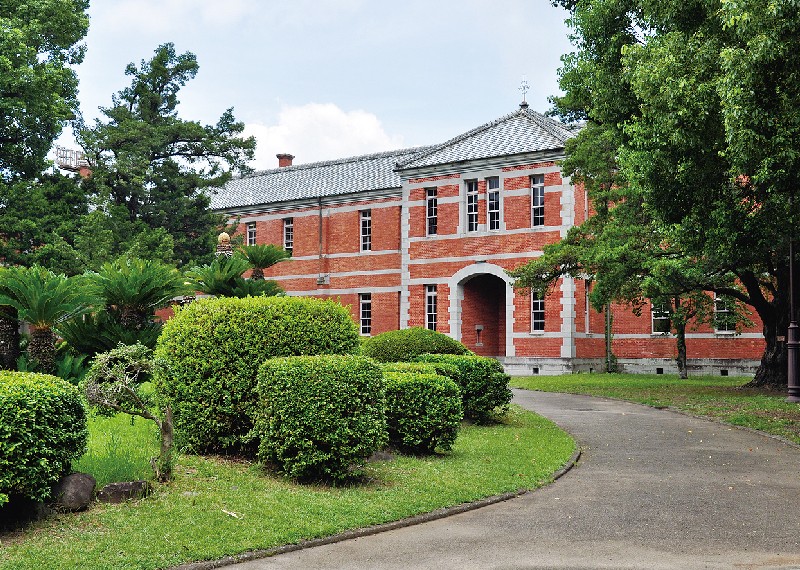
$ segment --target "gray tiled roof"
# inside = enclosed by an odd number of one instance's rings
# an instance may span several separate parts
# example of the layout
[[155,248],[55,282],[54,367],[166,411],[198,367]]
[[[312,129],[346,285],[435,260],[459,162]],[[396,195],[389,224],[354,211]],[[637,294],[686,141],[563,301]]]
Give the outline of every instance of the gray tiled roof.
[[211,196],[211,208],[215,210],[238,208],[272,203],[353,193],[363,191],[401,188],[401,179],[394,169],[397,163],[427,149],[428,147],[412,148],[329,161],[305,164],[257,172],[249,175],[231,180]]
[[481,126],[439,145],[412,148],[323,162],[312,163],[257,172],[230,181],[211,196],[211,208],[217,210],[244,208],[266,204],[376,190],[399,189],[402,184],[398,171],[450,163],[525,153],[562,149],[567,138],[574,136],[575,130],[527,108],[520,108],[516,112]]
[[501,156],[560,149],[564,147],[565,141],[576,134],[566,126],[527,108],[521,108],[515,112],[479,127],[439,145],[433,146],[399,162],[398,167],[401,170],[424,167],[470,160],[475,160]]

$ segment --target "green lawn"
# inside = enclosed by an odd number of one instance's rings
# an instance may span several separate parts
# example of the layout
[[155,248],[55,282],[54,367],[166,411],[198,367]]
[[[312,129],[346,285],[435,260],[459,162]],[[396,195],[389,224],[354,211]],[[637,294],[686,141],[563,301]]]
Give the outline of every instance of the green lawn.
[[744,378],[703,376],[680,380],[677,376],[591,373],[556,376],[537,376],[512,378],[512,386],[533,390],[587,394],[622,399],[657,407],[673,407],[696,415],[713,417],[734,425],[746,426],[784,437],[800,444],[800,404],[786,402],[786,394],[742,388],[750,379]]
[[[80,568],[85,569],[149,569],[268,548],[398,519],[500,493],[545,485],[576,449],[573,440],[549,421],[513,406],[505,424],[484,427],[464,425],[450,455],[420,458],[404,457],[369,464],[366,479],[359,484],[337,487],[300,485],[264,472],[258,465],[219,458],[180,456],[173,483],[158,486],[154,495],[145,500],[122,505],[96,505],[84,513],[55,516],[21,532],[0,534],[0,569]],[[139,444],[147,449],[154,444],[151,430],[140,428],[138,419],[132,429],[139,432]],[[117,418],[117,430],[130,420]],[[102,438],[95,438],[96,446],[103,447]]]

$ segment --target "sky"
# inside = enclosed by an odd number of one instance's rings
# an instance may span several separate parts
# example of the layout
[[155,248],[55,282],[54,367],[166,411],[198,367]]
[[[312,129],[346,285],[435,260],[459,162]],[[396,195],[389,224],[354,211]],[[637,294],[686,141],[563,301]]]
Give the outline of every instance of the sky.
[[[79,67],[81,113],[90,125],[100,114],[97,107],[111,105],[111,95],[130,84],[123,71],[128,63],[150,59],[158,45],[173,41],[178,53],[191,52],[197,56],[200,72],[180,92],[179,117],[213,125],[227,108],[233,107],[235,116],[257,140],[255,169],[277,168],[276,153],[291,153],[298,164],[442,142],[516,110],[523,97],[519,87],[524,76],[530,86],[526,98],[532,109],[544,112],[550,107],[547,97],[558,93],[557,76],[561,56],[571,51],[564,11],[543,0],[312,0],[92,0],[86,58]],[[66,131],[59,143],[74,147]]]

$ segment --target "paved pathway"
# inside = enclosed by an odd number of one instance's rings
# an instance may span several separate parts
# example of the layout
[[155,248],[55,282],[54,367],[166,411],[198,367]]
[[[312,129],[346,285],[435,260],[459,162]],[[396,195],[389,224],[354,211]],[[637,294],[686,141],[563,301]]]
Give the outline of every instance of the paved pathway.
[[516,392],[514,401],[554,420],[576,438],[584,452],[576,467],[549,487],[503,503],[424,524],[240,564],[236,570],[311,569],[388,569],[431,568],[439,569],[659,569],[732,568],[739,569],[800,568],[800,449],[757,434],[663,410],[581,396],[525,392]]

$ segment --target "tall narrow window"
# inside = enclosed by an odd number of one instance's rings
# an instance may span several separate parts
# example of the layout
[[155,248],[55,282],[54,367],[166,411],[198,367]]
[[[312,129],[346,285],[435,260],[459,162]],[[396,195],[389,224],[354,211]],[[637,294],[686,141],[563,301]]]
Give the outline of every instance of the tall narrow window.
[[425,288],[426,323],[426,329],[437,331],[437,285],[426,285]]
[[499,230],[501,221],[500,202],[499,179],[498,177],[487,178],[487,221],[489,230]]
[[372,302],[370,293],[359,294],[360,322],[360,331],[361,335],[371,335],[371,324]]
[[293,218],[283,218],[283,246],[286,251],[292,256],[293,250],[293,236],[294,232],[293,227]]
[[467,232],[474,232],[478,230],[478,185],[477,180],[468,180],[466,183],[466,212]]
[[247,224],[246,229],[247,231],[246,242],[248,246],[256,245],[256,222],[251,222]]
[[426,188],[426,215],[427,235],[437,235],[438,215],[438,193],[437,188]]
[[715,331],[719,333],[734,333],[736,330],[736,320],[733,302],[730,298],[715,295],[714,304],[714,321]]
[[545,330],[545,305],[544,296],[540,293],[531,290],[531,330],[536,332]]
[[544,212],[545,208],[544,195],[544,175],[533,175],[531,178],[531,205],[532,209],[531,216],[531,227],[544,226]]
[[372,233],[371,210],[360,210],[360,224],[361,246],[361,251],[370,251],[372,248]]
[[667,303],[653,303],[651,307],[652,329],[653,334],[669,334],[671,331],[671,322],[669,306]]

